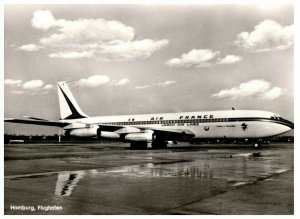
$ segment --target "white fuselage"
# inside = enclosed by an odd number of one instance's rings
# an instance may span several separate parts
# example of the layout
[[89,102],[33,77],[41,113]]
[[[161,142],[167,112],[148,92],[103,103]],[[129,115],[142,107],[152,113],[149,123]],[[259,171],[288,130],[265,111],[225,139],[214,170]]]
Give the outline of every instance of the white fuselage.
[[72,122],[73,124],[65,129],[73,129],[87,127],[90,125],[111,125],[129,128],[137,128],[141,130],[153,129],[168,130],[188,130],[195,134],[193,138],[262,138],[274,136],[287,132],[293,128],[293,123],[283,119],[277,114],[270,112],[254,110],[230,110],[226,111],[217,111],[195,112],[170,113],[154,114],[132,115],[92,117],[68,120],[60,120],[64,122]]

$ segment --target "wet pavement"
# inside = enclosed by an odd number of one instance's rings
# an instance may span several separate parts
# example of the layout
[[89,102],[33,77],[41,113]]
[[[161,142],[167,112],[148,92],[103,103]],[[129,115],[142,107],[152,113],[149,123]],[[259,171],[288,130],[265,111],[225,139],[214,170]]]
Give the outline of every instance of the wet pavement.
[[253,151],[250,146],[240,145],[174,145],[167,149],[159,150],[130,150],[127,144],[110,143],[94,144],[16,144],[5,145],[5,214],[293,214],[294,208],[293,196],[294,152],[292,144],[281,144],[267,145],[260,151]]

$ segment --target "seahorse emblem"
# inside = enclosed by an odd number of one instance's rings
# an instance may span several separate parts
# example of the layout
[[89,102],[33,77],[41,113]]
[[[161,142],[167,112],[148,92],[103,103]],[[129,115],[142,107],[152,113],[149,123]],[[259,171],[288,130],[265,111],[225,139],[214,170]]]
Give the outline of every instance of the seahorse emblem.
[[244,124],[241,124],[242,129],[245,131],[246,131],[248,125],[246,123],[242,123]]

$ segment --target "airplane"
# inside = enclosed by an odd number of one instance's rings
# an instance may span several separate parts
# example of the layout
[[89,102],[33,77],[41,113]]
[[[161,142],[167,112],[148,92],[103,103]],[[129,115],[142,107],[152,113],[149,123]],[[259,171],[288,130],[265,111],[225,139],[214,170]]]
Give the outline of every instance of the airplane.
[[166,148],[169,141],[189,141],[195,139],[222,139],[226,140],[233,139],[246,139],[252,143],[254,149],[261,149],[262,144],[264,139],[282,134],[294,129],[294,124],[277,114],[271,112],[256,110],[234,110],[190,112],[147,114],[89,117],[82,111],[70,90],[67,82],[63,81],[57,83],[61,119],[54,121],[27,116],[26,119],[21,119],[7,118],[4,122],[18,123],[59,127],[63,129],[66,137],[88,137],[102,139],[110,139],[119,140],[130,143],[130,148],[135,149],[145,149],[151,144],[153,148]]

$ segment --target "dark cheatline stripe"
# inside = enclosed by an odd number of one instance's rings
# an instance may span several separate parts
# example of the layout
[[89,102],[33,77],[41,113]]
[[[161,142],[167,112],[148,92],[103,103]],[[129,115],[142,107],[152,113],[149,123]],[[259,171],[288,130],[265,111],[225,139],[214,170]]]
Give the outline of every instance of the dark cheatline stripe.
[[228,121],[235,122],[246,122],[253,121],[270,122],[275,123],[287,126],[291,128],[292,129],[294,129],[294,124],[291,122],[287,120],[280,118],[282,119],[277,120],[266,118],[258,118],[252,117],[254,118],[249,117],[251,118],[229,118]]
[[65,118],[61,118],[64,119],[71,119],[86,118],[86,117],[80,114],[76,109],[72,103],[64,92],[61,88],[59,85],[59,87],[60,89],[63,94],[65,99],[66,99],[68,105],[72,113],[72,114]]
[[[270,122],[279,124],[287,126],[291,128],[292,129],[294,129],[294,124],[291,122],[287,120],[281,118],[278,120],[273,119],[269,118],[255,117],[238,117],[234,118],[225,118],[209,119],[204,119],[205,121],[197,119],[181,120],[162,120],[157,123],[148,123],[154,121],[145,121],[125,122],[121,122],[105,123],[103,124],[120,125],[144,125],[161,124],[172,123],[170,124],[189,123],[214,123],[218,122],[218,123],[227,122],[251,122],[255,121],[266,122]],[[220,120],[227,119],[224,121],[219,121],[220,119],[222,119]],[[172,122],[172,121],[176,121],[177,122]]]

